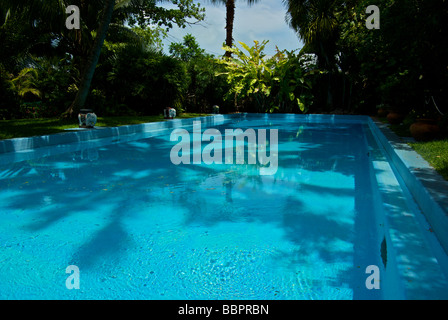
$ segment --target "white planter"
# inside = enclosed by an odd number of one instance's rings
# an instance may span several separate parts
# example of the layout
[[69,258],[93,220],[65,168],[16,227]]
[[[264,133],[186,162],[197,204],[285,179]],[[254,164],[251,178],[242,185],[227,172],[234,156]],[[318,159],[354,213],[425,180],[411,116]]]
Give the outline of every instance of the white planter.
[[79,125],[80,128],[93,128],[95,125],[97,121],[97,117],[95,113],[90,109],[81,109],[78,115]]
[[174,119],[176,116],[176,110],[173,108],[165,108],[164,111],[164,118],[167,119]]

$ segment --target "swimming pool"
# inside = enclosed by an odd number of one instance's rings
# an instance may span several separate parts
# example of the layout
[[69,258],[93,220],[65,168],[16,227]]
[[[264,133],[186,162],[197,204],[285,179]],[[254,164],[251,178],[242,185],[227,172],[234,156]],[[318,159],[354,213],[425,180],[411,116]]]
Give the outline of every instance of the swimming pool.
[[[72,132],[65,143],[5,153],[0,158],[0,299],[338,299],[448,299],[445,254],[410,194],[402,182],[364,117],[276,115],[239,115],[203,120],[201,131],[212,127],[224,133],[226,129],[278,129],[278,167],[274,175],[259,175],[260,164],[173,164],[169,154],[176,142],[169,139],[174,126],[191,129],[193,121],[158,123],[127,135],[114,135],[77,142],[69,140],[77,134]],[[66,268],[73,265],[79,268],[79,289],[68,289]],[[380,289],[368,287],[372,276],[378,274]],[[373,265],[377,273],[365,272]]]

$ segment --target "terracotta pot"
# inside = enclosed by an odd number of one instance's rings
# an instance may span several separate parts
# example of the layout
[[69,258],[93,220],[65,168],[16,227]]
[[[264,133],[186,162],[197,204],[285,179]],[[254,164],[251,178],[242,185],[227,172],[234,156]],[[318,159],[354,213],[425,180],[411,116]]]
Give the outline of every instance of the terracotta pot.
[[387,116],[389,112],[388,110],[383,108],[379,108],[377,111],[377,115],[380,117],[385,117]]
[[392,111],[387,115],[387,119],[390,124],[399,124],[403,121],[405,116],[403,114],[393,111]]
[[437,121],[433,119],[420,119],[411,125],[409,129],[411,134],[414,138],[415,140],[420,141],[426,141],[431,140],[435,138],[439,135],[440,131],[440,129],[438,125],[437,126]]

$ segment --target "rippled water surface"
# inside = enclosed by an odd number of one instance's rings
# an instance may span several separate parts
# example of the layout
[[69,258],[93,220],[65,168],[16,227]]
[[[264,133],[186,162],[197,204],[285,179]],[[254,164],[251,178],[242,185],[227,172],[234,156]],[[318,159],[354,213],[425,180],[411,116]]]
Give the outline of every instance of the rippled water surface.
[[[379,246],[376,198],[369,161],[372,151],[365,137],[363,124],[301,124],[264,121],[243,121],[214,128],[224,133],[224,128],[278,129],[278,169],[275,175],[259,175],[259,164],[225,165],[185,164],[173,165],[170,160],[170,150],[176,143],[169,140],[169,134],[120,143],[102,144],[88,148],[78,147],[60,154],[0,165],[0,298],[7,299],[338,299],[379,298],[380,290],[366,290],[366,266],[382,264]],[[80,290],[67,290],[65,268],[74,264],[80,269]]]

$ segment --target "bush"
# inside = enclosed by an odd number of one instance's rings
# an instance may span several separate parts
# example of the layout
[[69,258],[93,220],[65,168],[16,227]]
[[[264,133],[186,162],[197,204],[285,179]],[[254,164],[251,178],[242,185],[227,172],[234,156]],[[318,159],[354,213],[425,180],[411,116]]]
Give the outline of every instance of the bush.
[[220,77],[215,77],[215,74],[218,70],[223,71],[222,66],[218,64],[212,55],[205,53],[205,50],[201,49],[195,39],[191,34],[187,34],[181,43],[171,43],[169,50],[172,57],[184,63],[186,67],[188,76],[188,85],[184,95],[183,104],[184,109],[190,112],[212,112],[212,105],[220,105],[220,112],[224,113],[233,111],[232,104],[224,101],[223,97],[228,90],[229,92],[229,87],[224,79]]
[[1,99],[0,100],[0,120],[4,120],[13,119],[19,117],[19,103],[17,97],[11,89],[10,83],[9,83],[13,76],[7,72],[0,63],[0,95]]
[[310,106],[313,102],[313,96],[311,91],[314,75],[321,72],[314,69],[307,57],[302,55],[296,56],[293,52],[279,51],[272,57],[265,59],[264,49],[268,41],[263,41],[260,45],[258,41],[254,41],[254,46],[250,47],[241,41],[240,45],[249,53],[247,55],[237,47],[224,47],[236,57],[217,61],[224,66],[224,72],[218,72],[217,75],[224,75],[230,88],[225,97],[242,107],[246,112],[308,112]]
[[[99,112],[105,115],[110,114],[128,114],[133,113],[143,115],[151,115],[160,114],[167,106],[176,108],[178,112],[182,112],[182,104],[188,80],[185,65],[181,62],[160,52],[142,50],[142,48],[130,45],[106,49],[103,60],[95,75],[92,93],[85,105],[94,105]],[[97,105],[96,101],[101,101]]]

